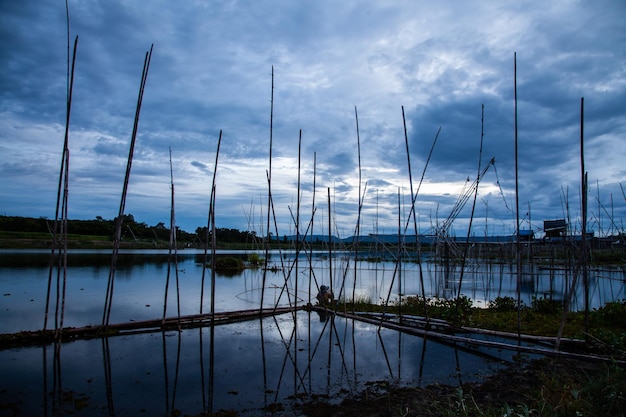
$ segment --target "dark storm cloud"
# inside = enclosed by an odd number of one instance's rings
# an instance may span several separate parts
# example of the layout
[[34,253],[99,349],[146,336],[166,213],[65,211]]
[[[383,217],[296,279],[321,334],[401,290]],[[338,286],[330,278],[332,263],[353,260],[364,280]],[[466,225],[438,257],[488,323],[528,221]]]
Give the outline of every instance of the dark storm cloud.
[[[97,1],[69,1],[71,41],[79,34],[70,135],[73,214],[89,218],[116,210],[131,137],[144,56],[154,42],[154,50],[142,105],[131,182],[133,215],[150,224],[167,220],[170,147],[182,227],[188,231],[205,222],[207,185],[214,167],[219,130],[223,133],[217,177],[223,226],[249,227],[243,208],[267,193],[270,144],[270,112],[272,107],[273,192],[283,228],[290,222],[287,207],[296,199],[298,136],[302,129],[301,182],[305,193],[312,193],[313,158],[316,154],[318,195],[331,186],[338,220],[346,231],[354,229],[358,196],[358,157],[355,111],[358,107],[362,176],[367,216],[377,215],[390,231],[397,222],[398,188],[405,203],[410,189],[401,108],[405,109],[414,188],[419,181],[437,130],[442,129],[426,172],[417,205],[423,227],[449,215],[468,176],[473,182],[478,172],[481,132],[481,105],[485,105],[481,169],[495,156],[496,166],[488,169],[478,191],[478,218],[488,212],[503,231],[511,226],[515,184],[513,88],[513,52],[517,51],[519,186],[524,214],[530,204],[534,220],[562,215],[565,198],[571,207],[579,205],[580,97],[585,97],[585,147],[590,183],[598,183],[603,204],[619,194],[625,177],[626,99],[626,34],[622,22],[626,7],[619,2],[601,1],[590,4],[561,1],[542,4],[406,2],[390,4],[349,1],[338,4],[324,1],[304,5],[286,1],[249,3],[188,1],[174,6],[167,1],[143,2]],[[0,3],[0,143],[2,172],[17,180],[0,191],[10,214],[40,216],[52,212],[55,182],[64,130],[67,81],[67,30],[64,4],[26,1]],[[43,189],[39,205],[19,192],[17,187]],[[469,220],[467,209],[454,221],[459,233]],[[616,218],[626,217],[624,206],[615,206]],[[272,104],[272,65],[275,73]]]

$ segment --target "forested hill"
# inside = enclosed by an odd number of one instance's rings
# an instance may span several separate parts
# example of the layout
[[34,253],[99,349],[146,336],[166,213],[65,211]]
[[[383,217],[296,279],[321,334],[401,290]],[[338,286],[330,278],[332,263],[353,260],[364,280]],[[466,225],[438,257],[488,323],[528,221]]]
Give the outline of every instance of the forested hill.
[[[54,220],[43,217],[37,218],[14,216],[0,216],[0,231],[4,240],[19,239],[25,240],[50,239],[54,228]],[[98,241],[112,241],[114,236],[116,219],[107,220],[99,216],[92,220],[68,220],[67,228],[70,240],[75,239]],[[137,222],[132,214],[123,216],[122,240],[128,242],[144,242],[153,244],[157,242],[169,242],[170,236],[170,230],[163,222],[150,226],[143,222]],[[220,243],[236,243],[251,244],[257,241],[256,233],[225,228],[216,228],[216,240]],[[197,245],[203,245],[207,235],[207,227],[198,227],[193,234],[182,230],[177,227],[176,232],[176,237],[179,244],[188,246]]]

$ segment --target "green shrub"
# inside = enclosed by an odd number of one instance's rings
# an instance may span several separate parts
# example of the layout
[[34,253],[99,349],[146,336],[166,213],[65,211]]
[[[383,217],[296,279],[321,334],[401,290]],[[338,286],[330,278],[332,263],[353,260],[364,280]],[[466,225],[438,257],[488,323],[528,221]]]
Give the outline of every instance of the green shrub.
[[593,310],[590,315],[591,319],[598,324],[609,324],[619,326],[626,327],[626,299],[620,300],[622,301],[608,302],[602,307]]
[[495,310],[500,311],[516,311],[518,306],[517,301],[512,297],[497,297],[497,298],[489,302],[488,307]]
[[258,266],[264,261],[263,258],[261,258],[259,254],[255,252],[248,254],[248,261],[251,265],[256,266]]
[[472,309],[472,300],[466,296],[461,296],[454,299],[436,299],[431,303],[435,311],[435,316],[446,320],[459,323],[459,324],[466,323],[470,320]]
[[534,296],[531,305],[531,309],[536,312],[540,313],[549,314],[559,314],[563,312],[563,306],[561,302],[556,300],[549,299],[544,297],[538,298]]
[[244,269],[244,264],[242,260],[238,258],[234,257],[218,257],[215,261],[215,270],[218,272],[236,272],[240,271]]

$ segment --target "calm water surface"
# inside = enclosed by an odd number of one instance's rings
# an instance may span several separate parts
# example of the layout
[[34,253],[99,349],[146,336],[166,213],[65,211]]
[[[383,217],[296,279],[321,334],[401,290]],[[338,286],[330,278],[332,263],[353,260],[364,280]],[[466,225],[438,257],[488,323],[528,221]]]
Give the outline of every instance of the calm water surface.
[[[76,415],[167,415],[178,409],[187,415],[230,408],[243,414],[256,415],[266,406],[276,403],[290,405],[313,394],[337,399],[361,391],[374,380],[397,385],[458,384],[488,375],[511,359],[512,353],[487,349],[468,351],[343,318],[322,320],[316,313],[296,313],[209,328],[122,336],[63,344],[55,354],[54,346],[0,350],[0,415],[56,415],[72,412]],[[354,262],[345,254],[337,254],[330,263],[325,253],[316,253],[310,262],[302,256],[295,265],[292,253],[283,260],[274,252],[270,262],[280,269],[276,273],[250,269],[237,276],[216,275],[214,307],[217,312],[259,308],[264,287],[264,307],[314,302],[317,285],[332,285],[336,295],[361,298],[397,301],[401,296],[422,294],[419,270],[415,264],[404,264],[399,271],[392,262],[371,263],[359,260],[354,274]],[[0,251],[0,333],[42,329],[48,280],[48,252]],[[111,316],[112,323],[163,317],[166,281],[168,272],[167,251],[128,251],[122,253],[117,270]],[[101,323],[110,262],[110,251],[75,251],[69,257],[63,325],[76,327]],[[166,315],[175,317],[179,307],[182,315],[199,313],[202,288],[202,251],[179,251],[178,274],[171,268]],[[464,270],[462,292],[480,306],[499,296],[515,296],[516,274],[511,265],[481,265],[469,263]],[[572,278],[566,271],[532,268],[523,271],[522,299],[528,306],[536,296],[562,299],[571,286]],[[590,298],[593,307],[624,297],[624,274],[622,270],[607,268],[590,272]],[[445,272],[433,263],[424,263],[422,272],[426,296],[455,296],[460,280],[460,270]],[[56,313],[56,272],[53,280],[48,329],[62,318]],[[206,270],[203,312],[210,310],[210,270]],[[582,289],[575,290],[574,305],[582,306]]]

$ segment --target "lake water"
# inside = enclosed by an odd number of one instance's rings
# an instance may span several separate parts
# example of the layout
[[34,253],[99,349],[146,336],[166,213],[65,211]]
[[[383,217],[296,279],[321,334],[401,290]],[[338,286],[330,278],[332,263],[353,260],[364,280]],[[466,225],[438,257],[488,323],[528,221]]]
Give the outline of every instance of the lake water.
[[[339,317],[323,320],[315,313],[303,311],[209,328],[130,335],[65,343],[56,350],[54,346],[0,350],[0,415],[62,415],[71,411],[75,415],[169,415],[175,410],[192,415],[224,409],[238,410],[241,415],[258,415],[262,409],[276,403],[288,408],[302,399],[320,396],[336,400],[381,384],[422,386],[434,383],[458,384],[482,378],[510,361],[513,353],[484,348],[470,351]],[[271,264],[279,269],[274,273],[250,268],[235,276],[216,275],[214,309],[221,312],[259,308],[263,287],[265,308],[314,302],[317,285],[332,285],[336,295],[382,301],[422,293],[419,269],[415,263],[406,263],[397,271],[393,262],[357,262],[355,275],[353,262],[347,253],[337,253],[330,262],[325,252],[314,253],[311,261],[301,255],[296,266],[293,253],[272,253]],[[0,333],[42,329],[48,279],[48,251],[1,251],[0,256]],[[162,318],[168,265],[166,251],[122,251],[117,269],[110,323]],[[110,251],[73,251],[69,257],[63,327],[101,324],[110,262]],[[469,262],[464,270],[462,292],[480,306],[497,297],[514,296],[517,276],[512,265],[481,265]],[[179,250],[178,283],[181,315],[196,314],[200,308],[203,251]],[[523,270],[522,299],[529,306],[534,296],[562,299],[569,290],[573,277],[564,270],[542,269],[536,266]],[[590,301],[593,308],[624,297],[624,272],[620,269],[604,268],[590,272]],[[426,296],[455,296],[460,278],[459,267],[445,274],[435,263],[424,262],[422,271]],[[175,272],[171,269],[166,316],[175,317],[178,309]],[[203,312],[210,312],[211,271],[206,269]],[[56,299],[55,274],[48,328],[54,328]],[[575,289],[574,308],[583,306],[582,288]]]

